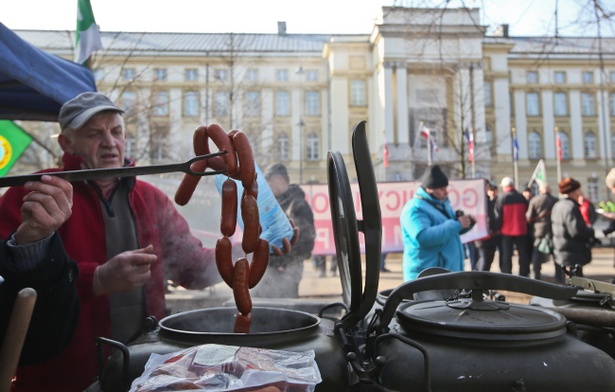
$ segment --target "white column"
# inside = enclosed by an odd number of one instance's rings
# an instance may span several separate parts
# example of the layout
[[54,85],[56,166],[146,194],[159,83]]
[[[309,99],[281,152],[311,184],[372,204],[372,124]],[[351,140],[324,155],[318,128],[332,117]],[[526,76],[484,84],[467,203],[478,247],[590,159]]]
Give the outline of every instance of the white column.
[[409,141],[409,131],[408,96],[407,72],[406,63],[399,62],[397,63],[396,72],[397,118],[397,139],[400,144],[407,144]]
[[393,89],[392,64],[388,62],[384,62],[384,95],[385,103],[384,101],[385,121],[384,120],[386,138],[388,143],[393,143],[396,141],[394,137],[394,110],[393,106],[394,104]]
[[558,125],[555,122],[553,101],[554,103],[553,92],[549,90],[543,90],[541,96],[541,100],[543,123],[543,138],[542,142],[544,149],[546,159],[555,159],[555,140],[554,127]]
[[[609,120],[610,116],[609,105],[609,93],[605,91],[606,92],[599,91],[597,95],[598,115],[599,124],[597,132],[600,134],[597,136],[599,152],[598,150],[598,156],[604,159],[605,149],[602,145],[606,146],[606,153],[609,161],[613,153],[612,149],[611,140],[610,122]],[[604,122],[606,118],[606,125]]]
[[581,112],[581,100],[580,93],[577,89],[570,91],[570,125],[571,129],[569,130],[569,145],[571,149],[571,159],[583,159],[583,132]]
[[273,117],[274,97],[272,89],[263,89],[261,93],[262,111],[262,130],[260,140],[262,149],[260,150],[264,152],[268,152],[274,151],[275,140],[273,140],[273,123],[271,120]]
[[[495,111],[495,125],[496,145],[497,155],[507,155],[511,154],[511,141],[510,104],[509,83],[507,78],[496,78],[493,83],[493,99]],[[518,104],[515,105],[516,110],[515,114],[517,119],[523,114],[523,119],[525,114],[523,103],[522,106],[524,111],[520,114],[520,109]]]

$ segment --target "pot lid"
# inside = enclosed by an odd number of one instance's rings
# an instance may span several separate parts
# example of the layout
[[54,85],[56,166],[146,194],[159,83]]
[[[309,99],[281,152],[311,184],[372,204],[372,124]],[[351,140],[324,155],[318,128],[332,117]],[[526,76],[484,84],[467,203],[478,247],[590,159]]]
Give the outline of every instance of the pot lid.
[[[361,121],[354,129],[352,139],[353,152],[361,202],[362,220],[357,220],[348,175],[342,155],[338,152],[328,151],[328,180],[332,222],[344,301],[349,307],[349,313],[341,320],[344,327],[352,327],[362,320],[372,308],[378,293],[379,270],[382,232],[380,207],[377,187],[365,130],[365,121]],[[363,232],[365,244],[365,288],[363,289],[361,250],[359,243],[359,231]]]
[[565,317],[555,312],[533,306],[486,300],[476,302],[472,299],[467,298],[450,301],[427,301],[402,305],[397,312],[396,318],[398,322],[406,332],[419,332],[434,335],[468,339],[509,341],[514,340],[534,340],[550,338],[560,336],[566,333],[566,321]]

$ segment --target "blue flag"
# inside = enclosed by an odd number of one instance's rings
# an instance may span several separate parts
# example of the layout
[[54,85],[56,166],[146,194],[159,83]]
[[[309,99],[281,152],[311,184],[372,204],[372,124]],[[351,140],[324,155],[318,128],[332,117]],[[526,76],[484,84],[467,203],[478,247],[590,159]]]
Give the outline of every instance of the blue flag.
[[516,136],[514,136],[513,139],[513,159],[514,161],[518,161],[519,157],[519,148]]

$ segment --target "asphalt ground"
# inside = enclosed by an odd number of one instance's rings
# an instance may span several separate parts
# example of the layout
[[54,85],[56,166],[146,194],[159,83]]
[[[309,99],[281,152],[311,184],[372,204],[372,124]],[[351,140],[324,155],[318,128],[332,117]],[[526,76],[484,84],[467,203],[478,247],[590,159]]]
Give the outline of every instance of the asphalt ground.
[[[310,304],[315,309],[325,304],[342,301],[342,288],[339,274],[330,272],[331,260],[327,257],[327,267],[326,276],[321,276],[321,271],[315,268],[311,260],[305,260],[303,278],[300,284],[298,300],[278,299],[253,299],[254,306],[274,306],[279,305],[285,307],[310,310]],[[212,287],[202,290],[186,290],[180,287],[170,287],[166,297],[170,314],[189,310],[221,306],[228,306],[233,304],[233,295],[231,289],[224,283],[220,283]],[[583,268],[585,277],[609,283],[611,277],[615,277],[615,247],[600,247],[592,249],[592,262]],[[403,283],[401,269],[401,254],[395,253],[387,255],[386,268],[391,272],[380,272],[378,292],[389,289],[393,289]],[[555,274],[554,264],[550,261],[542,265],[542,280],[553,283]],[[511,302],[527,303],[528,296],[507,293],[507,300]],[[513,262],[513,274],[518,274],[518,263],[515,255]],[[491,271],[498,271],[498,256],[497,252]],[[466,270],[470,269],[468,260],[466,258]]]

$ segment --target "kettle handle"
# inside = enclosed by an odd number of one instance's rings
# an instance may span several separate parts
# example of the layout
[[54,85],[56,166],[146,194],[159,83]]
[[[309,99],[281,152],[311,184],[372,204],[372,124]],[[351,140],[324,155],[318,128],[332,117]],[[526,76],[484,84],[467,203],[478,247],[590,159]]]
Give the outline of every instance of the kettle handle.
[[578,293],[578,287],[559,285],[536,280],[521,276],[482,271],[473,271],[469,272],[453,272],[422,277],[404,283],[391,292],[382,310],[380,317],[380,322],[372,328],[378,331],[383,331],[389,324],[398,306],[403,299],[411,298],[414,293],[430,290],[463,289],[470,290],[484,290],[497,289],[517,292],[559,300],[568,299]]

